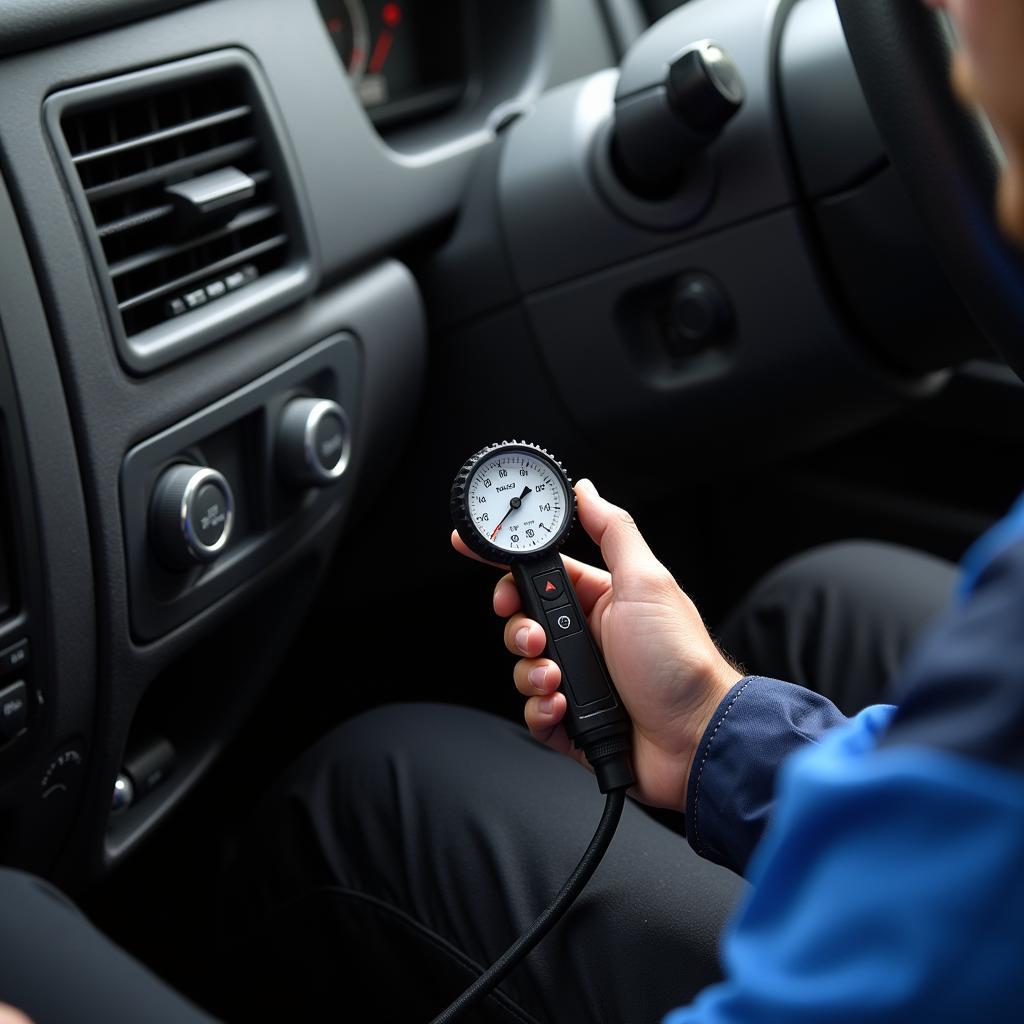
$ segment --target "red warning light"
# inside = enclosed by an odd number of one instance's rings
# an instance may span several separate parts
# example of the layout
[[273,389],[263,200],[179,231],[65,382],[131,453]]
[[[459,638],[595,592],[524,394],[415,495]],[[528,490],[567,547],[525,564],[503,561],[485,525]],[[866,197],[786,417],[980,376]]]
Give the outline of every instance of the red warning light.
[[389,2],[384,4],[381,10],[381,17],[384,25],[393,28],[397,27],[401,23],[402,17],[402,10],[400,4],[393,2]]

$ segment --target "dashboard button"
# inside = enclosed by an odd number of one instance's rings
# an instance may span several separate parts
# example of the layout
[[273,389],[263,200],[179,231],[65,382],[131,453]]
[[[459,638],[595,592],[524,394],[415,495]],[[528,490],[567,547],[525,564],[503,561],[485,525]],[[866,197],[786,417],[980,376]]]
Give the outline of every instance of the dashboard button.
[[22,669],[30,663],[30,651],[28,639],[24,639],[0,652],[0,675]]
[[110,812],[115,815],[122,813],[130,807],[134,801],[135,793],[133,781],[122,771],[116,778],[113,789]]
[[289,483],[302,487],[324,487],[341,478],[348,464],[351,445],[351,436],[348,417],[343,408],[334,401],[317,398],[295,398],[285,406],[278,429],[277,458],[279,469]]
[[208,467],[178,464],[166,470],[154,489],[151,506],[152,540],[162,560],[171,567],[181,569],[215,560],[227,544],[232,531],[234,502],[230,486],[222,474]]
[[227,518],[229,501],[225,489],[217,482],[209,482],[200,487],[195,499],[193,509],[195,535],[204,547],[210,549],[214,548],[223,535]]
[[28,696],[27,687],[24,681],[19,681],[0,691],[0,742],[5,742],[14,738],[26,727],[28,719]]

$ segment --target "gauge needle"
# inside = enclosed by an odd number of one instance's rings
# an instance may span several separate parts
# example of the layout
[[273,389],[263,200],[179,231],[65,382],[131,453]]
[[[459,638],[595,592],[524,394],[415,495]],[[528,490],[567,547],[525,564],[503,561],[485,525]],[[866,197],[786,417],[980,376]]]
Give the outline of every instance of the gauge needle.
[[368,69],[371,74],[381,74],[393,43],[394,35],[392,31],[384,29],[379,36],[371,57]]
[[503,518],[497,525],[491,535],[491,540],[494,540],[498,532],[503,524],[512,512],[520,508],[523,500],[532,490],[528,485],[518,497],[513,497],[510,502],[510,507]]

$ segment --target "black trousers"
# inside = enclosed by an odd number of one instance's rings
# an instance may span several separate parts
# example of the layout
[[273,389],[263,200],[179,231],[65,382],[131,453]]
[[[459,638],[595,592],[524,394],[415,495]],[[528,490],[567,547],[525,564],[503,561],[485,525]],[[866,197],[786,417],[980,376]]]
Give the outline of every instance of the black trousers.
[[[306,754],[272,795],[253,834],[248,861],[237,875],[240,896],[234,916],[249,937],[242,962],[262,978],[276,967],[304,982],[275,1008],[311,1020],[336,1020],[341,1006],[369,1005],[382,1020],[428,1021],[532,922],[568,876],[593,833],[604,803],[593,780],[574,763],[537,745],[520,726],[466,708],[426,704],[384,707],[342,725]],[[478,1019],[629,1024],[654,1021],[718,978],[717,947],[721,931],[744,886],[738,877],[697,857],[677,831],[630,803],[606,859],[567,918],[502,986]],[[906,550],[874,544],[850,543],[813,552],[786,564],[763,581],[721,628],[720,642],[751,671],[816,687],[850,713],[878,700],[918,632],[949,598],[954,576],[950,565]],[[253,1011],[273,1005],[274,985],[260,992]]]
[[[305,754],[269,796],[225,885],[230,954],[224,964],[225,982],[236,995],[230,1016],[248,1020],[429,1020],[540,913],[569,874],[592,835],[604,803],[591,777],[572,762],[540,747],[517,725],[465,708],[425,704],[383,707],[339,726]],[[744,886],[736,876],[695,856],[677,830],[630,803],[604,864],[565,920],[484,1005],[476,1020],[645,1023],[688,1001],[719,976],[716,953],[721,931]],[[850,712],[878,699],[921,627],[946,603],[953,583],[952,566],[927,556],[878,544],[851,543],[814,551],[783,566],[761,583],[720,629],[721,645],[751,671],[813,686]],[[1,873],[0,998],[21,1007],[40,1021],[160,1021],[204,1019],[91,929],[66,903],[45,895],[35,882],[33,910],[25,876]],[[58,931],[69,937],[55,957],[46,937]],[[18,918],[35,914],[28,942]],[[5,893],[18,894],[13,914]]]

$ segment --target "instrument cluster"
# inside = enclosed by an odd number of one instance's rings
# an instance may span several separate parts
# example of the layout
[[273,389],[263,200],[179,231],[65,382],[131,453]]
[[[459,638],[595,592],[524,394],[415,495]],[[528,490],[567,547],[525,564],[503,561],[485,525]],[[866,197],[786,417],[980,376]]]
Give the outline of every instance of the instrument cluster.
[[465,92],[468,81],[466,9],[462,0],[325,0],[318,0],[325,25],[365,108],[378,126],[419,118],[455,105]]

